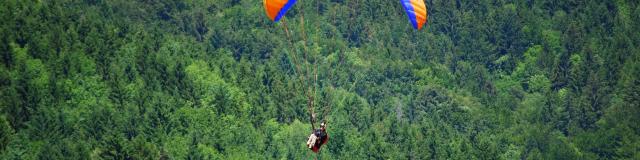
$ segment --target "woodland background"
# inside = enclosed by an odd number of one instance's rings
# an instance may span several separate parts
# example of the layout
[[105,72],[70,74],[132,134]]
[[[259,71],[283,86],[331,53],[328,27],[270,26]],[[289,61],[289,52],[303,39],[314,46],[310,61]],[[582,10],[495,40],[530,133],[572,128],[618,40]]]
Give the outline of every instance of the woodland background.
[[304,92],[305,85],[298,78],[291,55],[311,55],[299,64],[318,64],[317,100],[316,113],[330,108],[327,118],[330,141],[320,152],[319,159],[640,159],[640,33],[640,2],[635,0],[470,0],[427,0],[429,23],[422,31],[412,29],[400,3],[393,0],[301,0],[287,14],[286,21],[292,37],[287,38],[283,23],[273,23],[267,18],[259,0],[5,0],[0,6],[0,159],[312,159],[315,155],[303,146],[311,130]]

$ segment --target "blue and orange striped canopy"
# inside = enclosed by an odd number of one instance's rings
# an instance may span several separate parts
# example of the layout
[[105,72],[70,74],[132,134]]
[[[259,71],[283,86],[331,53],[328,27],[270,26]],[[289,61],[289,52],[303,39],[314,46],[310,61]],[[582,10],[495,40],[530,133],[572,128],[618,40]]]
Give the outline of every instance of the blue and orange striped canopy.
[[[410,21],[415,29],[419,30],[423,28],[427,21],[428,17],[427,8],[423,0],[400,0],[400,1],[404,8]],[[272,21],[277,22],[284,16],[289,9],[294,6],[297,0],[263,0],[263,4],[267,15]]]
[[267,15],[272,21],[277,22],[282,18],[291,7],[295,4],[297,0],[263,0],[264,7],[266,11]]
[[400,1],[405,9],[409,19],[411,22],[414,28],[419,30],[426,24],[428,16],[427,11],[426,4],[425,6],[424,0],[400,0]]

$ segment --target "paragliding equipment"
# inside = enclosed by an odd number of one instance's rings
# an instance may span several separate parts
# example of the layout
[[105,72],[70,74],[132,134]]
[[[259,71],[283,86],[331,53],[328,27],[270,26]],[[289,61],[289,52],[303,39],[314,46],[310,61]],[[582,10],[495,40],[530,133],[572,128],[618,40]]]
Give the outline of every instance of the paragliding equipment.
[[426,23],[428,19],[428,15],[426,6],[424,2],[424,0],[400,0],[401,4],[402,4],[413,27],[418,30],[422,29],[423,27]]
[[[295,66],[297,74],[299,75],[300,81],[303,85],[304,91],[307,98],[307,104],[310,114],[310,119],[312,126],[312,131],[315,126],[314,124],[315,120],[313,112],[314,100],[315,99],[312,95],[315,91],[315,87],[310,86],[308,80],[309,80],[310,68],[308,63],[306,63],[308,58],[308,50],[306,46],[307,44],[306,35],[304,31],[304,16],[305,15],[301,14],[300,19],[302,33],[304,45],[303,59],[302,64],[305,70],[303,71],[300,66],[296,53],[294,53],[294,49],[290,52],[289,52]],[[287,11],[298,1],[294,0],[263,0],[263,4],[265,8],[267,15],[272,21],[277,22],[281,20],[290,46],[293,46],[292,38],[287,25],[286,19],[282,19]],[[317,80],[317,74],[314,79],[314,84]]]
[[[315,110],[316,102],[318,74],[318,70],[317,57],[314,58],[312,63],[308,61],[309,55],[307,44],[308,43],[305,30],[304,10],[303,8],[300,13],[300,29],[303,42],[303,47],[302,60],[299,60],[295,49],[291,48],[289,54],[292,59],[294,65],[302,86],[304,94],[307,99],[307,109],[309,113],[312,133],[307,144],[314,143],[308,148],[317,154],[322,144],[327,143],[328,139],[325,126],[326,122],[326,119],[330,106],[325,106],[325,111],[322,116],[323,122],[320,128],[316,129],[315,125],[316,121]],[[288,40],[289,46],[294,46],[285,16],[286,12],[298,1],[295,0],[263,0],[263,4],[268,17],[274,22],[282,21],[282,25]]]
[[[325,103],[325,109],[323,113],[320,128],[316,129],[315,125],[316,119],[314,108],[317,105],[315,101],[317,93],[317,86],[318,74],[317,57],[315,57],[312,64],[309,64],[308,59],[309,57],[307,43],[308,43],[305,30],[304,19],[304,8],[300,12],[300,19],[301,33],[303,41],[303,49],[304,49],[302,62],[298,60],[296,50],[291,48],[289,53],[295,66],[296,74],[298,74],[305,95],[307,99],[307,109],[309,113],[312,133],[307,141],[307,145],[313,152],[317,153],[322,145],[327,143],[328,139],[328,135],[326,132],[326,128],[327,116],[331,109],[330,103]],[[286,22],[286,13],[296,4],[297,0],[263,0],[263,4],[268,18],[274,22],[278,22],[282,19],[283,28],[286,34],[287,39],[290,46],[294,46],[294,44]],[[400,2],[403,6],[411,23],[415,29],[420,30],[426,24],[428,16],[426,6],[423,0],[400,0]],[[305,71],[301,69],[299,62],[303,63]],[[313,74],[313,82],[310,81],[312,72]],[[329,87],[331,93],[333,90],[333,86]],[[329,74],[330,78],[333,76],[333,74]],[[311,72],[310,65],[313,65]],[[355,86],[356,81],[351,87]]]
[[283,17],[286,13],[297,1],[298,0],[263,0],[263,4],[266,11],[267,15],[272,21],[277,22]]
[[326,126],[325,122],[323,122],[320,124],[320,128],[316,129],[309,137],[309,138],[307,142],[307,147],[313,151],[314,153],[318,153],[320,149],[320,147],[328,142],[329,137],[327,132],[326,131]]

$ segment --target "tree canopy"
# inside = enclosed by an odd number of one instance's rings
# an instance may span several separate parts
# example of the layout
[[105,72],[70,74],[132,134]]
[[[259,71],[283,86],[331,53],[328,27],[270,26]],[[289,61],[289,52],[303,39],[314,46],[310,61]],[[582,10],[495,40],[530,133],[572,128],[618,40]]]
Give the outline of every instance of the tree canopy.
[[[6,0],[0,4],[0,144],[0,159],[314,159],[499,159],[640,159],[640,45],[640,2],[633,0],[555,0],[473,1],[427,0],[428,22],[420,31],[413,29],[400,2],[392,0],[301,0],[277,24],[268,18],[261,3],[255,0],[174,0],[152,1],[110,0]],[[304,146],[311,131],[305,88],[295,64],[317,65],[317,80],[313,94],[317,103],[311,108],[320,114],[327,109],[329,141],[316,156]]]

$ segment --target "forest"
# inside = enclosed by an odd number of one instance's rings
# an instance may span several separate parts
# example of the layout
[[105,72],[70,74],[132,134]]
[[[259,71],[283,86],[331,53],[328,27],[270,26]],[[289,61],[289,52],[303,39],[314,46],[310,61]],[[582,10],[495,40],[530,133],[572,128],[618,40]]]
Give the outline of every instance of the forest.
[[[640,159],[640,0],[426,0],[429,20],[422,30],[414,30],[398,0],[301,0],[277,23],[268,19],[260,0],[4,0],[0,5],[0,159],[462,159]],[[315,110],[318,119],[325,119],[330,139],[317,155],[306,148],[305,143],[311,131],[310,110]],[[309,108],[309,96],[316,99]]]

